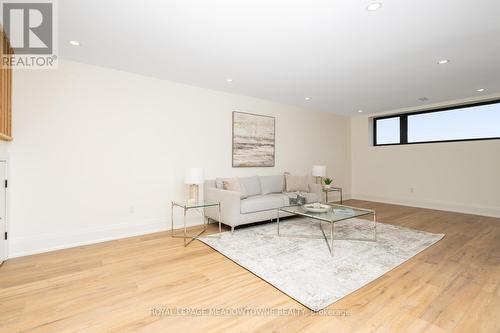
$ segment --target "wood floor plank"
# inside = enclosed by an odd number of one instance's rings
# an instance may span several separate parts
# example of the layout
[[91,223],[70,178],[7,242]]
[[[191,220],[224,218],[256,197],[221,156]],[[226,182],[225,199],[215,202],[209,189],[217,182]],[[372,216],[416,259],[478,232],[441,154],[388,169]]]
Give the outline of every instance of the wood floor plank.
[[[456,213],[362,201],[350,200],[346,204],[377,210],[378,221],[446,235],[444,239],[381,277],[333,304],[327,310],[338,310],[335,316],[315,314],[267,283],[197,240],[185,248],[181,239],[171,238],[168,232],[158,233],[9,260],[0,269],[0,332],[157,332],[162,331],[177,332],[500,332],[500,219]],[[229,315],[175,315],[157,312],[177,308],[235,310],[248,309],[281,309],[303,311],[301,316],[282,316],[266,313],[251,315],[242,313]],[[212,225],[210,232],[216,231]]]

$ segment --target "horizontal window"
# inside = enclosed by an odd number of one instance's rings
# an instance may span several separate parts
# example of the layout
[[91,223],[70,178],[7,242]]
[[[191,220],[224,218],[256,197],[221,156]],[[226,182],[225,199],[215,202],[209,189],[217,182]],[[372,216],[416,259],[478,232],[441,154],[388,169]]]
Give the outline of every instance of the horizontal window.
[[377,143],[382,144],[393,144],[400,143],[400,121],[399,117],[395,117],[391,118],[380,119],[377,123],[377,135],[376,139]]
[[374,121],[374,145],[406,144],[440,142],[491,139],[500,139],[500,101],[490,102],[435,110],[401,114],[375,118]]

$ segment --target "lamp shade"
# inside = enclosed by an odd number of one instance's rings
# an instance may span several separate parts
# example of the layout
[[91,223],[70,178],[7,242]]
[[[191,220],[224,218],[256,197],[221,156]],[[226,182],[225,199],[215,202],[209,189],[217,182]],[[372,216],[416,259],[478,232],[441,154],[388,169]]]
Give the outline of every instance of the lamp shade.
[[313,165],[312,168],[312,176],[318,177],[322,177],[326,176],[326,166],[320,165]]
[[190,168],[186,170],[185,180],[185,184],[203,184],[204,182],[204,173],[202,168]]

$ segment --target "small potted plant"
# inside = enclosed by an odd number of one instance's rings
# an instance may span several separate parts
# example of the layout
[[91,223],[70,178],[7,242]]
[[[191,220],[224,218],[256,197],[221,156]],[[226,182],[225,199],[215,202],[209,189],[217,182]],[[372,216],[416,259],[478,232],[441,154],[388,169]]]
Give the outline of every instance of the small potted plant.
[[325,189],[329,189],[330,188],[332,183],[333,183],[333,179],[329,178],[325,178],[324,181],[324,185],[325,183],[324,187]]

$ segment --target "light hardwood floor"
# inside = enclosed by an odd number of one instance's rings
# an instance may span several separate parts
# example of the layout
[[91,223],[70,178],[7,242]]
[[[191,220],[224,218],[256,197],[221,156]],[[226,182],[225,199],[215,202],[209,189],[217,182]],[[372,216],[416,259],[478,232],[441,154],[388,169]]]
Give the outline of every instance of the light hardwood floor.
[[107,332],[147,331],[154,332],[296,332],[500,332],[500,219],[360,201],[350,200],[345,204],[376,209],[379,221],[446,235],[443,240],[376,280],[330,306],[329,309],[346,309],[350,316],[275,316],[151,316],[151,310],[156,307],[231,308],[265,308],[304,309],[304,307],[281,292],[200,242],[195,241],[188,248],[183,247],[182,239],[174,239],[166,232],[125,239],[9,260],[0,269],[0,332],[72,332],[76,331]]

